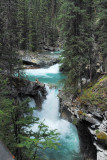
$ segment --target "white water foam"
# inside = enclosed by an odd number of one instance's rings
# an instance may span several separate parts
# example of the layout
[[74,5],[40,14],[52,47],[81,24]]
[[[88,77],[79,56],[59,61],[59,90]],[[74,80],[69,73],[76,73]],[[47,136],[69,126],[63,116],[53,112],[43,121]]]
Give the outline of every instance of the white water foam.
[[[72,158],[73,154],[77,153],[77,155],[80,151],[79,144],[79,140],[76,128],[74,125],[69,122],[65,120],[60,118],[59,107],[59,100],[57,96],[58,92],[59,91],[53,88],[51,90],[46,84],[46,89],[48,94],[47,95],[46,99],[43,104],[42,106],[42,110],[36,110],[34,113],[35,116],[40,118],[40,121],[44,121],[44,122],[49,128],[51,130],[57,129],[57,133],[58,131],[60,134],[60,141],[62,145],[59,149],[57,153],[57,150],[55,153],[55,151],[48,153],[50,154],[48,158],[50,159],[48,160],[60,160],[58,159],[65,160],[73,160]],[[26,70],[26,74],[31,75],[35,75],[37,76],[41,74],[41,75],[45,75],[48,73],[52,73],[54,74],[59,73],[59,64],[57,64],[45,69],[34,69]],[[38,130],[37,128],[37,124],[35,124],[32,128],[32,130],[36,132]],[[29,104],[31,107],[35,106],[35,104],[33,100]],[[54,158],[50,157],[53,156]],[[61,158],[58,157],[62,156],[61,157]]]
[[[79,153],[80,149],[79,151],[79,141],[77,133],[75,126],[70,123],[69,122],[65,120],[60,118],[59,107],[59,100],[57,96],[58,91],[55,89],[49,89],[49,88],[47,85],[46,88],[48,93],[47,97],[42,106],[42,110],[40,111],[36,110],[35,112],[35,116],[39,117],[40,119],[40,121],[44,121],[44,122],[49,128],[50,129],[52,130],[57,129],[57,133],[58,132],[61,134],[60,137],[64,142],[65,143],[69,143],[66,145],[70,146],[73,145],[73,149],[72,147],[71,150],[75,150],[75,152]],[[34,125],[32,128],[33,131],[37,131],[37,125]]]
[[28,75],[35,75],[33,76],[38,75],[45,75],[49,73],[53,73],[54,74],[59,73],[59,64],[56,64],[48,68],[38,69],[26,69],[24,70],[27,76]]

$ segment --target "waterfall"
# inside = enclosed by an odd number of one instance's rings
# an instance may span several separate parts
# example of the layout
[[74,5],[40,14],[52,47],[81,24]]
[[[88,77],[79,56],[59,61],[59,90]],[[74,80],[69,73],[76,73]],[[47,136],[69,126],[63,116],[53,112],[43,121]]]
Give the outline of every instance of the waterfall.
[[[79,140],[77,130],[75,126],[69,122],[65,120],[60,118],[59,105],[58,93],[58,89],[53,88],[51,89],[49,88],[47,84],[45,84],[47,92],[48,93],[45,101],[43,102],[41,110],[37,110],[34,112],[34,116],[39,117],[40,121],[44,121],[44,122],[51,130],[53,129],[57,129],[57,133],[58,131],[60,134],[60,142],[61,146],[59,146],[58,150],[52,150],[50,149],[46,150],[46,154],[49,160],[80,160],[82,159],[80,155]],[[27,75],[31,75],[40,76],[42,75],[41,81],[46,79],[46,83],[49,83],[51,78],[54,83],[55,83],[55,81],[56,77],[53,78],[53,74],[55,77],[56,73],[58,77],[59,71],[59,64],[57,64],[45,69],[47,68],[39,69],[35,69],[25,70]],[[32,127],[32,130],[36,132],[37,130],[37,124]],[[32,107],[32,104],[34,107],[34,101],[33,101],[29,103]],[[51,74],[50,77],[47,78],[48,75],[46,74]]]
[[[69,122],[65,120],[60,118],[59,107],[59,100],[57,96],[58,92],[58,90],[54,89],[49,89],[48,85],[47,87],[46,85],[46,89],[48,93],[46,99],[43,104],[42,106],[42,110],[36,110],[34,114],[41,119],[40,120],[40,121],[44,121],[44,123],[48,126],[50,130],[55,129],[57,129],[57,133],[58,131],[60,134],[60,141],[61,145],[58,150],[55,151],[51,150],[47,150],[47,153],[46,151],[49,160],[60,160],[58,159],[65,160],[74,160],[74,157],[76,157],[76,160],[77,160],[79,152],[80,152],[79,145],[79,140],[78,136],[77,131],[74,125]],[[36,132],[37,130],[37,124],[32,127],[32,130]]]

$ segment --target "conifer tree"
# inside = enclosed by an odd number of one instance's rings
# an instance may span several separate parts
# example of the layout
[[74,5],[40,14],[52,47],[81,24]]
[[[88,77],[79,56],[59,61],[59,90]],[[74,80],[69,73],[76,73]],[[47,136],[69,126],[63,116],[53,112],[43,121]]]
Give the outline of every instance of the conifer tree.
[[97,11],[96,16],[97,14],[96,18],[97,16],[96,21],[96,38],[98,45],[100,49],[100,53],[103,58],[103,68],[106,73],[107,71],[107,26],[106,28],[107,24],[107,0],[102,1],[98,0],[97,1],[97,6],[96,13]]
[[64,14],[61,14],[60,18],[62,21],[62,30],[65,37],[66,43],[65,41],[65,46],[63,54],[63,58],[62,63],[63,61],[62,67],[66,69],[68,73],[68,81],[67,85],[74,87],[72,89],[73,93],[77,93],[78,89],[78,85],[79,83],[82,90],[82,75],[84,74],[84,70],[88,62],[88,58],[87,39],[86,24],[86,17],[85,2],[80,0],[72,1],[67,0],[66,3],[64,0],[62,5],[61,12]]
[[[27,99],[23,100],[20,96],[16,99],[12,98],[10,93],[9,92],[9,82],[1,73],[0,76],[0,89],[1,87],[0,94],[0,140],[2,140],[7,146],[10,150],[15,156],[16,160],[37,159],[39,155],[39,152],[43,152],[46,148],[52,148],[56,149],[56,147],[58,144],[58,134],[57,132],[53,130],[49,130],[47,126],[42,122],[41,121],[40,123],[38,118],[33,116],[33,112],[36,108],[30,108],[28,105],[29,100]],[[37,125],[38,130],[35,132],[32,131],[32,127],[33,125]]]
[[17,53],[17,37],[16,32],[17,34],[16,23],[16,14],[17,8],[16,1],[10,0],[6,1],[2,0],[1,3],[1,11],[0,16],[1,14],[3,18],[2,19],[1,30],[2,28],[1,33],[1,47],[2,45],[1,52],[1,58],[0,56],[1,62],[1,68],[6,71],[7,69],[8,74],[11,75],[13,74],[14,70],[14,69],[17,65],[18,59],[18,57],[16,53]]

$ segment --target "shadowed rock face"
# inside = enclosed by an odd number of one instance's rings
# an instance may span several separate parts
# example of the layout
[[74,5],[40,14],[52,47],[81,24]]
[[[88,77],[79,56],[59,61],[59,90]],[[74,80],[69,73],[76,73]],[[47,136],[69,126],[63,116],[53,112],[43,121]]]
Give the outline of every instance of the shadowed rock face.
[[38,93],[38,89],[41,93],[43,97],[44,95],[45,97],[46,93],[45,85],[39,82],[38,83],[29,81],[24,79],[21,79],[17,77],[13,77],[9,78],[9,86],[11,86],[12,90],[11,95],[12,93],[12,95],[17,97],[18,95],[19,94],[28,95],[33,97],[34,96]]
[[93,144],[94,139],[93,138],[93,134],[92,136],[88,129],[88,126],[91,125],[87,122],[83,120],[81,121],[79,121],[77,127],[80,141],[80,145],[81,151],[82,152],[84,156],[84,160],[97,160],[97,150],[95,146]]
[[[61,91],[59,95],[60,101],[60,110],[62,118],[66,119],[71,122],[75,122],[75,123],[77,127],[80,140],[80,146],[81,150],[84,155],[84,160],[107,160],[107,110],[105,111],[101,111],[100,108],[99,108],[95,106],[91,106],[91,105],[87,103],[87,105],[83,106],[76,100],[75,99],[72,103],[72,96],[67,96],[62,92]],[[100,136],[104,135],[103,136],[103,137]],[[105,97],[105,94],[104,95]]]
[[41,107],[43,101],[46,97],[47,92],[46,91],[45,85],[39,82],[35,83],[37,82],[33,82],[23,79],[21,79],[17,77],[12,77],[10,78],[9,79],[9,86],[8,84],[9,89],[11,92],[10,91],[10,96],[17,99],[18,97],[23,100],[23,98],[30,97],[32,97],[35,101],[38,107]]
[[0,141],[0,160],[15,160],[14,157],[13,155],[12,157],[12,155],[3,143]]

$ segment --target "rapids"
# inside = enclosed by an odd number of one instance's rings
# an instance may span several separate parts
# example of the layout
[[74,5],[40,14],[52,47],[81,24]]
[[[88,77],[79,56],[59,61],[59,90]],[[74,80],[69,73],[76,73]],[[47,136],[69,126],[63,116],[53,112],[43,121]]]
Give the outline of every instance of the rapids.
[[[35,116],[39,117],[40,119],[40,121],[44,121],[44,122],[48,127],[49,125],[49,129],[57,129],[57,130],[60,134],[60,142],[61,146],[58,147],[58,150],[54,150],[48,149],[45,151],[47,156],[48,160],[82,160],[80,152],[79,144],[79,140],[77,130],[75,126],[69,122],[65,120],[60,118],[59,105],[58,93],[58,89],[52,88],[51,90],[48,86],[48,83],[52,83],[54,84],[58,83],[58,81],[64,78],[64,74],[63,76],[59,71],[59,64],[56,64],[48,68],[36,69],[29,69],[25,70],[25,72],[29,80],[34,81],[37,79],[41,82],[45,82],[46,89],[48,94],[47,95],[46,99],[43,103],[42,106],[42,110],[37,110],[34,112]],[[35,106],[35,103],[33,99],[30,103],[31,108],[32,107]],[[37,125],[34,125],[32,129],[35,131],[37,130]]]

